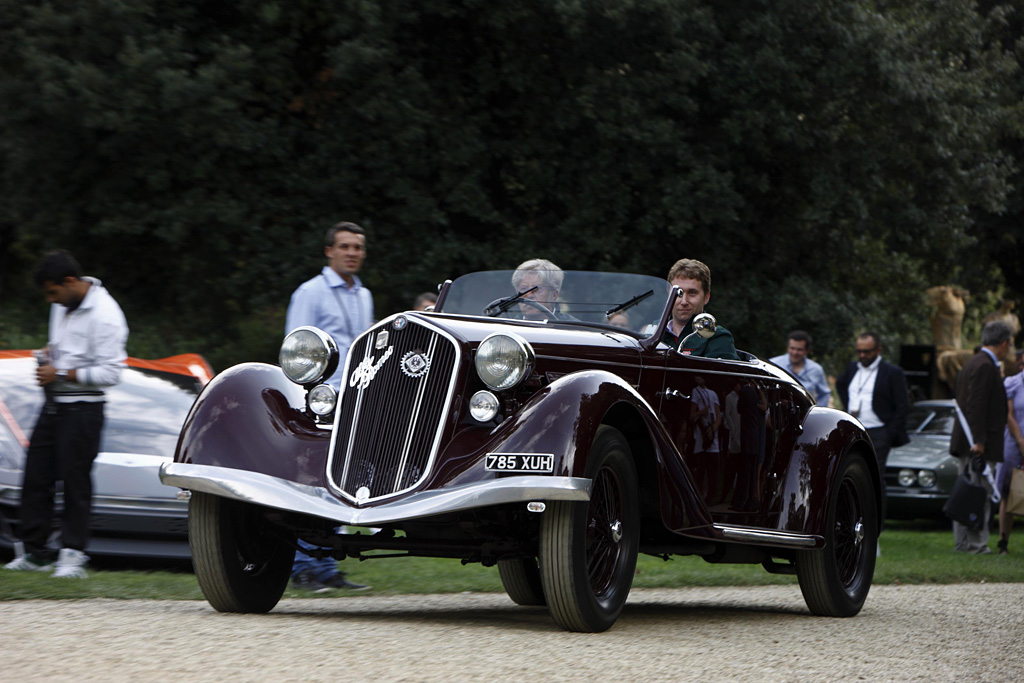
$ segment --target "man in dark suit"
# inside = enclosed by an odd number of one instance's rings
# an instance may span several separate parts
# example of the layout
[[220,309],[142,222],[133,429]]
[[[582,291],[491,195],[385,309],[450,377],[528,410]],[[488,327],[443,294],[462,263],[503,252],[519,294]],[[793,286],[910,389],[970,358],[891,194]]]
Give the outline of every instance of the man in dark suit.
[[909,409],[909,396],[903,369],[881,359],[881,343],[877,332],[864,332],[856,340],[856,351],[859,359],[850,363],[836,382],[837,392],[846,410],[860,420],[866,429],[875,449],[883,495],[883,514],[884,510],[884,473],[890,449],[910,442],[906,430],[906,420]]
[[[994,464],[1003,460],[1003,434],[1007,421],[1008,409],[1007,398],[999,364],[1008,354],[1012,336],[1011,328],[1005,322],[995,321],[985,324],[982,333],[982,348],[964,366],[958,376],[956,387],[956,400],[971,432],[970,440],[958,420],[954,427],[950,445],[950,453],[958,458],[961,472],[965,471],[973,461],[983,459]],[[989,532],[987,523],[978,531],[972,531],[967,527],[954,521],[953,527],[956,550],[981,554],[991,552],[988,543]],[[983,516],[986,521],[990,519],[989,501],[987,497]],[[985,464],[978,462],[976,471],[982,469]]]

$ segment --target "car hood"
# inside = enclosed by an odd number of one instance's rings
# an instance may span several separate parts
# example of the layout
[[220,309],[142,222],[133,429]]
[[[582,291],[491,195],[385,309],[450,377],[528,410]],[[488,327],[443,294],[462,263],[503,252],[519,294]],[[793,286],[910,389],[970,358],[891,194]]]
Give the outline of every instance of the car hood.
[[950,457],[949,450],[949,437],[937,436],[912,436],[910,443],[891,450],[887,462],[888,467],[934,467]]

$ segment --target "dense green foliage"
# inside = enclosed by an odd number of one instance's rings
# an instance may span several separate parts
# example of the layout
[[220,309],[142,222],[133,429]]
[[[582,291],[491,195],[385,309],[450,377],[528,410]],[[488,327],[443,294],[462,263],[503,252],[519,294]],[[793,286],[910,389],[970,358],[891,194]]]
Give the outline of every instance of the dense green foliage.
[[322,265],[322,229],[339,219],[356,220],[371,231],[364,280],[375,294],[378,318],[406,307],[417,293],[470,270],[508,267],[540,255],[567,268],[625,270],[663,274],[679,256],[701,258],[714,269],[712,311],[735,333],[743,349],[776,354],[792,326],[813,331],[819,356],[844,360],[854,331],[879,328],[888,343],[928,341],[924,288],[953,282],[991,296],[1022,293],[1021,179],[1013,170],[1023,150],[1020,106],[1024,85],[1018,68],[1024,4],[968,1],[704,0],[390,0],[383,2],[94,0],[0,1],[0,349],[41,339],[46,315],[26,275],[42,251],[60,246],[76,252],[88,272],[104,279],[128,313],[135,356],[201,351],[219,368],[241,360],[275,358],[289,293]]

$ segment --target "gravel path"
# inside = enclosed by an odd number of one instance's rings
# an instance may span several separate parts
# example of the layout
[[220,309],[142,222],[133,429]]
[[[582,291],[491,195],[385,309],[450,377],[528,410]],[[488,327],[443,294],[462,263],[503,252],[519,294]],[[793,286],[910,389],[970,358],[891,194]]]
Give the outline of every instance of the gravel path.
[[621,619],[604,634],[572,634],[557,629],[543,609],[517,607],[502,594],[358,597],[283,600],[269,615],[223,615],[198,601],[11,601],[0,603],[0,670],[7,681],[118,681],[122,680],[359,681],[680,681],[1024,681],[1024,584],[965,584],[948,586],[874,586],[861,615],[850,619],[811,618],[796,586],[633,590]]

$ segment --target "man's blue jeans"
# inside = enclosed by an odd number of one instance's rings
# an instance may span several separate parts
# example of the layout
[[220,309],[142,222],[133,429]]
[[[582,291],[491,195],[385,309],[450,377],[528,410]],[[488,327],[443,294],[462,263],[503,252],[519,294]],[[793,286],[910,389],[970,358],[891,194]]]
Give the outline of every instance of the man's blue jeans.
[[[334,575],[338,573],[337,563],[335,559],[331,557],[326,557],[318,559],[296,550],[291,576],[295,577],[301,572],[305,570],[309,570],[315,579],[322,582]],[[300,539],[298,542],[301,547],[309,549],[315,549],[315,546]]]

